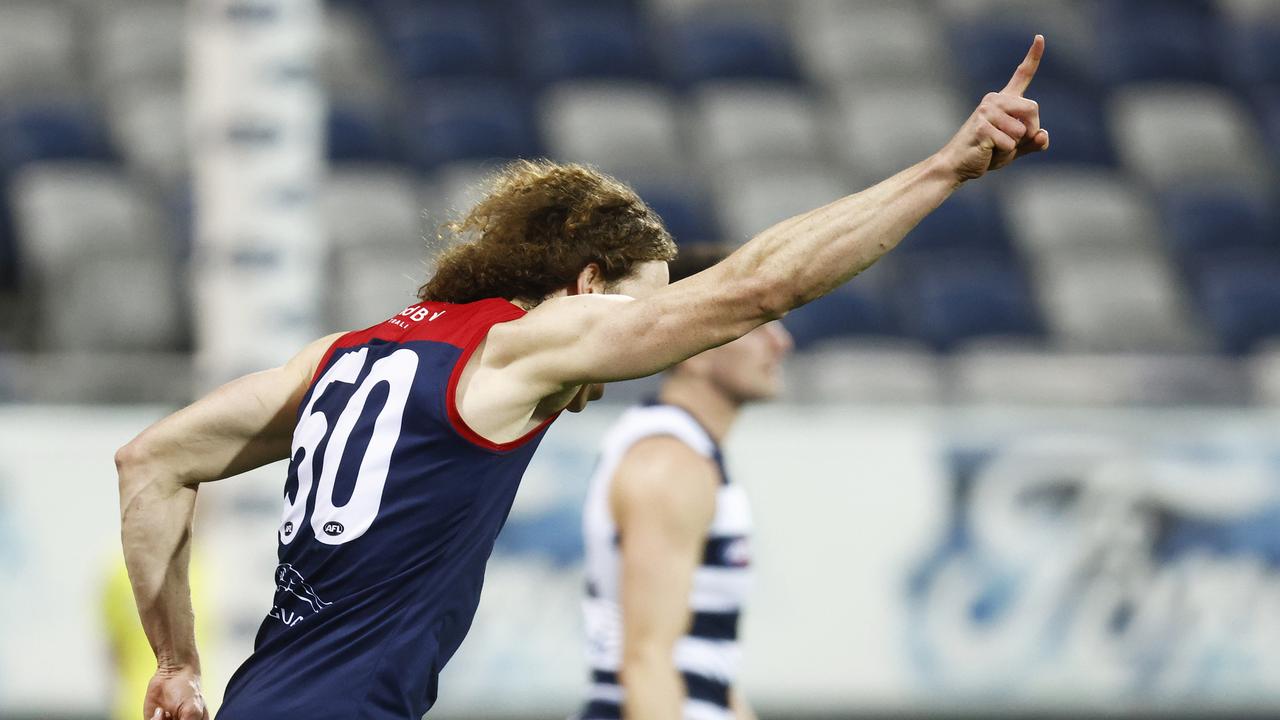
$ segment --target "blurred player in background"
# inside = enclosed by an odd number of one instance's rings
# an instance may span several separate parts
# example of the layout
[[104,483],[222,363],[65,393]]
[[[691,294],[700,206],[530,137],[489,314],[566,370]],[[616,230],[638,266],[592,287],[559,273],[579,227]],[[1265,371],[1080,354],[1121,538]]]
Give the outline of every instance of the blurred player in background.
[[[655,401],[627,411],[606,436],[584,509],[587,591],[584,607],[592,685],[580,720],[606,720],[627,717],[693,718],[700,720],[754,720],[754,715],[734,684],[739,664],[738,620],[749,589],[751,514],[744,488],[730,481],[720,447],[744,404],[775,398],[781,389],[781,361],[791,347],[790,337],[779,322],[764,324],[738,339],[690,358],[671,369]],[[673,283],[696,274],[724,258],[723,250],[685,250],[670,266]]]
[[124,553],[141,619],[159,663],[143,703],[146,717],[205,718],[188,583],[190,530],[198,486],[289,457],[274,604],[259,631],[254,652],[229,682],[219,717],[225,720],[302,717],[312,720],[418,718],[435,703],[439,673],[461,643],[474,617],[488,557],[510,509],[519,481],[544,431],[563,409],[579,411],[603,393],[602,383],[650,375],[738,338],[835,288],[878,260],[963,183],[1049,146],[1035,103],[1022,97],[1044,50],[1039,36],[1003,92],[989,94],[949,142],[930,157],[875,186],[769,228],[709,270],[668,286],[668,267],[675,247],[656,215],[628,187],[584,167],[524,162],[512,164],[455,229],[472,240],[446,251],[416,304],[372,328],[318,339],[281,367],[239,378],[147,429],[117,453]]

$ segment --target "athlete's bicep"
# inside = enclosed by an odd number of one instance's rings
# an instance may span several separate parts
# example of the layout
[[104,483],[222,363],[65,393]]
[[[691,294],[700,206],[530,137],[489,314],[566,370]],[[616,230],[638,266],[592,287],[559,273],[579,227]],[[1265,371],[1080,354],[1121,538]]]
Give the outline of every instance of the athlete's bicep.
[[147,428],[117,455],[117,463],[187,485],[225,478],[287,457],[298,406],[309,385],[311,376],[324,353],[339,336],[333,335],[314,342],[284,365],[238,378]]
[[659,436],[640,441],[627,454],[612,480],[610,502],[619,535],[621,563],[620,592],[624,630],[623,645],[624,663],[646,660],[670,661],[673,645],[688,630],[690,589],[715,508],[716,474],[713,463],[673,437]]
[[727,277],[717,266],[639,299],[615,295],[579,295],[548,300],[518,320],[494,327],[490,335],[495,361],[507,365],[541,396],[577,385],[630,379],[654,374],[703,351],[731,341],[774,317],[758,300],[764,294],[751,279]]

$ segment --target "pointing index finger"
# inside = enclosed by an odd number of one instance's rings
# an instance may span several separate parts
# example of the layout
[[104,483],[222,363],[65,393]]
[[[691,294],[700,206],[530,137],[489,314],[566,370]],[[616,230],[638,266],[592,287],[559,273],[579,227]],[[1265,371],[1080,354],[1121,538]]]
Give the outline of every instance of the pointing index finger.
[[1043,35],[1037,34],[1027,54],[1015,71],[1006,86],[1001,92],[1022,96],[1030,84],[1038,68],[1043,55],[1045,42]]

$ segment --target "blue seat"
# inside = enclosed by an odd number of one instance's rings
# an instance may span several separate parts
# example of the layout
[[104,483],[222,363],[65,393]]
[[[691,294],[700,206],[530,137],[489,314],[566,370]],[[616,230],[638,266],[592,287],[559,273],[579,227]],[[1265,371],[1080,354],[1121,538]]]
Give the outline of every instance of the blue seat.
[[793,338],[796,348],[804,350],[821,341],[860,335],[898,335],[899,331],[889,306],[875,289],[854,281],[788,314],[783,322]]
[[336,105],[330,108],[327,123],[327,149],[329,159],[335,161],[379,161],[391,158],[394,153],[394,140],[386,118],[381,112],[373,108],[344,105]]
[[483,2],[385,2],[376,8],[391,56],[402,75],[407,78],[472,77],[500,77],[510,73],[509,40],[505,35],[500,14]]
[[1266,144],[1271,156],[1273,165],[1280,166],[1280,83],[1257,91],[1253,94],[1254,104],[1258,111],[1261,126]]
[[1275,85],[1280,84],[1280,22],[1261,22],[1255,23],[1232,25],[1224,28],[1222,33],[1223,67],[1228,79],[1241,89],[1270,84]]
[[646,38],[636,14],[623,6],[606,5],[581,7],[575,6],[533,14],[523,45],[523,71],[536,82],[545,84],[567,79],[588,78],[617,78],[646,79],[653,76],[654,68]]
[[1167,80],[1198,82],[1216,82],[1220,76],[1214,33],[1217,21],[1212,5],[1198,0],[1108,0],[1101,4],[1096,20],[1098,68],[1104,80],[1112,84]]
[[[982,22],[965,23],[953,28],[950,34],[954,60],[958,68],[969,81],[969,88],[976,99],[988,92],[998,91],[1006,85],[1012,71],[1026,55],[1031,39],[1038,30],[1034,24],[1027,22],[1004,22],[984,18]],[[1056,49],[1044,55],[1030,95],[1035,96],[1045,82],[1064,84],[1087,88],[1096,85],[1096,68],[1084,57]]]
[[635,185],[637,191],[645,201],[661,218],[666,228],[679,245],[685,245],[719,241],[719,235],[707,201],[701,194],[682,186],[667,186],[641,182]]
[[665,58],[668,77],[679,84],[689,86],[706,81],[740,79],[795,81],[799,76],[786,33],[778,27],[745,19],[722,16],[695,17],[669,28]]
[[1098,95],[1061,82],[1048,81],[1042,82],[1037,78],[1028,95],[1038,102],[1046,128],[1051,132],[1051,150],[1025,159],[1028,164],[1060,164],[1115,166],[1116,160],[1107,125],[1105,112]]
[[0,159],[7,173],[32,161],[69,159],[106,160],[114,157],[104,124],[90,106],[80,103],[47,103],[10,108],[0,114]]
[[1235,354],[1249,352],[1263,340],[1280,336],[1280,265],[1280,252],[1263,250],[1207,256],[1197,267],[1200,301],[1205,315],[1223,350]]
[[1013,255],[1008,234],[998,207],[990,194],[977,187],[969,187],[953,195],[933,212],[925,217],[907,236],[895,252],[902,255],[962,249],[990,254]]
[[500,83],[434,83],[420,87],[404,118],[403,144],[410,163],[422,170],[430,170],[441,164],[459,160],[485,160],[529,157],[539,154],[540,147],[528,97],[501,84]]
[[1265,196],[1216,185],[1171,190],[1159,198],[1168,242],[1181,260],[1196,265],[1207,255],[1253,247],[1262,248],[1268,245],[1280,248],[1280,239],[1272,205]]
[[999,256],[983,256],[972,253],[945,253],[907,259],[899,264],[899,282],[896,290],[897,308],[904,331],[942,351],[950,350],[962,341],[978,337],[1001,336],[1039,336],[1042,331],[1040,316],[1021,268],[1012,260]]

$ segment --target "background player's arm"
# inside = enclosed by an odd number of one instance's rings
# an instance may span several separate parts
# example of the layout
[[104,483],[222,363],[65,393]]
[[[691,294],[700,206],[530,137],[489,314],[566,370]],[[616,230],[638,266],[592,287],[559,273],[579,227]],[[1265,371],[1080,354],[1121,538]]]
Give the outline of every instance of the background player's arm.
[[523,386],[545,397],[577,385],[647,376],[709,348],[719,346],[828,292],[864,270],[892,248],[926,215],[942,203],[961,183],[1012,162],[1017,157],[1048,148],[1048,133],[1039,127],[1038,105],[1021,96],[1038,67],[1044,40],[1039,36],[1003,92],[989,94],[946,146],[926,160],[866,190],[782,222],[761,233],[716,266],[643,299],[629,300],[615,296],[579,295],[549,300],[516,321],[495,327],[490,333],[486,364],[515,368]]
[[199,660],[195,645],[188,575],[191,526],[198,484],[222,479],[288,456],[297,409],[320,359],[337,335],[315,341],[284,366],[239,378],[150,427],[116,453],[120,495],[122,545],[141,622],[157,658],[158,670],[143,705],[147,717],[157,710],[171,713],[176,720],[205,717],[198,689]]
[[684,685],[674,663],[674,647],[687,630],[690,619],[689,602],[694,573],[700,561],[703,545],[714,514],[717,474],[714,464],[677,439],[663,436],[642,440],[629,450],[612,479],[610,505],[621,539],[621,600],[624,630],[621,681],[625,689],[625,717],[629,720],[666,720],[683,716]]

